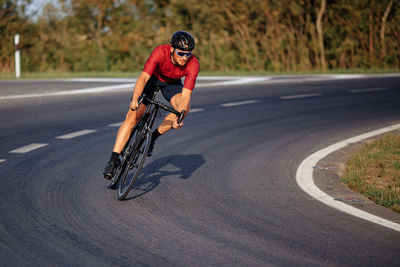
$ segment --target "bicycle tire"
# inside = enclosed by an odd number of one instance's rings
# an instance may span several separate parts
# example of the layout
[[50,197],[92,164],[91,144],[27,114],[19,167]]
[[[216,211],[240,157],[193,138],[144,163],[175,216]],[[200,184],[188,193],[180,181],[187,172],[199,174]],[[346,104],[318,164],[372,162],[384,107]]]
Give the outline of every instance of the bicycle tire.
[[149,149],[151,141],[151,134],[149,130],[147,130],[142,140],[139,141],[131,155],[130,154],[131,159],[127,161],[126,165],[122,173],[122,177],[119,186],[118,195],[118,199],[123,201],[128,194],[132,188],[141,171]]
[[124,172],[126,167],[127,159],[129,159],[130,155],[126,155],[126,153],[130,153],[136,139],[135,137],[137,133],[139,127],[135,127],[133,130],[131,135],[127,143],[123,149],[121,153],[121,157],[122,159],[120,164],[117,169],[113,178],[111,179],[109,188],[114,189],[117,187],[122,175]]

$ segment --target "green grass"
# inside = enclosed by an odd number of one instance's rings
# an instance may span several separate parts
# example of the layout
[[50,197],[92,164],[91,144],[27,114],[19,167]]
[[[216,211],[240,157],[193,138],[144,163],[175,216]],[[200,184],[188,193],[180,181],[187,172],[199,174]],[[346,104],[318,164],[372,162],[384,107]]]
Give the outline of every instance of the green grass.
[[400,135],[388,135],[380,138],[373,143],[364,145],[360,151],[352,155],[347,164],[344,176],[342,180],[353,190],[362,194],[378,204],[382,205],[400,213]]
[[[349,74],[382,73],[400,73],[400,69],[353,69],[349,70],[329,70],[325,72],[317,71],[292,71],[284,72],[262,71],[201,71],[199,75],[206,76],[224,76],[253,75],[296,75],[319,74]],[[130,72],[52,72],[22,72],[21,79],[46,79],[69,78],[126,78],[137,77],[140,75],[140,71]],[[14,73],[5,73],[0,72],[0,79],[16,79]]]

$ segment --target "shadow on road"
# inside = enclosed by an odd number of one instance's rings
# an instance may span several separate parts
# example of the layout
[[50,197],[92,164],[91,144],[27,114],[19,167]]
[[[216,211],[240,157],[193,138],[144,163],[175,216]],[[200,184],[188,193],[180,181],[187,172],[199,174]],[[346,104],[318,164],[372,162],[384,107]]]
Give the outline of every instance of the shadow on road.
[[158,186],[163,178],[170,176],[174,176],[179,175],[179,179],[187,179],[191,177],[192,173],[200,167],[206,162],[202,156],[197,154],[191,154],[187,155],[172,155],[157,159],[149,164],[145,165],[136,181],[134,186],[131,190],[129,194],[130,197],[126,198],[126,200],[134,199],[139,197],[149,192]]

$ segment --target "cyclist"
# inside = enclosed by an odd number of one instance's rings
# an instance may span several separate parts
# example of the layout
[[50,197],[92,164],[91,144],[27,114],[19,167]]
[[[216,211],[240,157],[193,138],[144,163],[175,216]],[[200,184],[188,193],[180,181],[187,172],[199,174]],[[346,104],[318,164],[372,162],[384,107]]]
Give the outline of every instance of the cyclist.
[[[155,48],[146,62],[144,68],[135,85],[129,109],[123,122],[118,131],[111,157],[104,170],[103,174],[106,179],[111,179],[114,175],[116,169],[120,163],[119,156],[128,139],[131,132],[145,112],[148,103],[145,98],[142,103],[138,106],[138,98],[143,94],[150,98],[153,96],[155,87],[160,85],[164,88],[161,91],[165,99],[170,102],[174,109],[180,112],[185,109],[185,115],[189,113],[191,96],[199,70],[199,65],[198,60],[191,54],[195,46],[195,39],[190,33],[183,31],[177,31],[172,36],[170,40],[170,45],[162,45]],[[151,156],[156,139],[171,129],[180,129],[183,125],[183,123],[178,124],[176,115],[170,112],[158,127],[152,134],[152,141],[149,149],[148,156]],[[185,76],[184,84],[182,86],[181,79]]]

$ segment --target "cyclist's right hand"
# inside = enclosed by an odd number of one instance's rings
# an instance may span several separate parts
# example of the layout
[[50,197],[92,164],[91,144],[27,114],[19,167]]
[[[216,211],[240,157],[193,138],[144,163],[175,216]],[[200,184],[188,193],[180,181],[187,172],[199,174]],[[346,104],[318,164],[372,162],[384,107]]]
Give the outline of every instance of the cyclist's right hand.
[[130,103],[130,108],[131,110],[135,111],[138,109],[139,103],[138,105],[138,100],[134,99],[132,99]]

